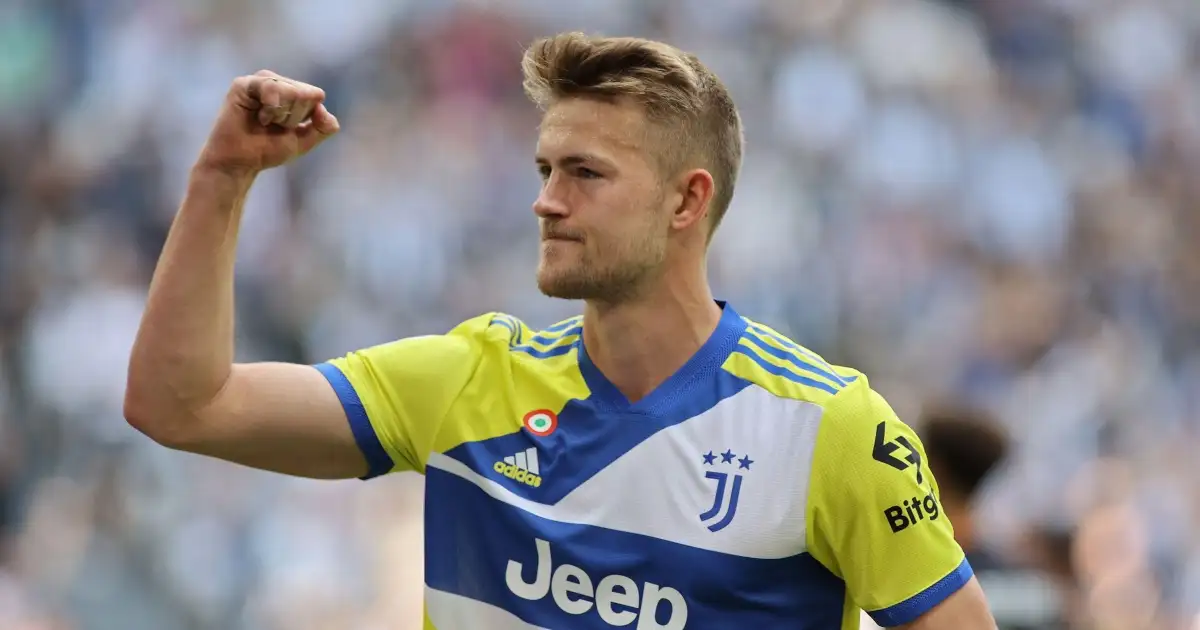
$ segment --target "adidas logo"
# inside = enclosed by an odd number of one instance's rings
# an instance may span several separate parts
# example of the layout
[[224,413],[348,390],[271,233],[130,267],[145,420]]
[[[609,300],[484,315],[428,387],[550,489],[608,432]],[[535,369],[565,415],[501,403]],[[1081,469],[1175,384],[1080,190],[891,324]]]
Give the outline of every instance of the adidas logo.
[[539,472],[537,448],[532,447],[505,458],[501,461],[496,461],[493,467],[496,472],[516,481],[535,488],[540,486],[542,481]]

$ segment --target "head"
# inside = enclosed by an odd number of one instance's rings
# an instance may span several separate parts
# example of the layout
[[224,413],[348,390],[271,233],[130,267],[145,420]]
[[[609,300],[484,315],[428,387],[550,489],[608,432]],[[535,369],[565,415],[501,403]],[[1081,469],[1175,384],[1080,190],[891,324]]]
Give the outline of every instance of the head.
[[971,510],[979,489],[1005,458],[1008,448],[1007,437],[995,420],[983,411],[972,407],[956,405],[938,405],[927,410],[920,422],[920,434],[930,468],[938,482],[943,507],[953,523],[961,544],[966,548],[972,544]]
[[730,94],[715,75],[694,56],[662,43],[643,39],[594,37],[570,32],[536,41],[526,52],[522,63],[526,95],[543,111],[536,160],[543,184],[534,206],[541,227],[542,245],[538,274],[539,289],[551,297],[617,302],[633,297],[679,266],[702,272],[707,245],[730,204],[741,159],[743,139],[740,119]]

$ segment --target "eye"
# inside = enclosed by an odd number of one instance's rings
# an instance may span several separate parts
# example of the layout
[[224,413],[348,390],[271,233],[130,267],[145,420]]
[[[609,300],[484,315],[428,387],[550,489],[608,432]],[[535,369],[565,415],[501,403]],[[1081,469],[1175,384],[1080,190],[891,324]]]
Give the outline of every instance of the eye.
[[538,171],[540,178],[544,181],[548,180],[551,174],[551,166],[542,164],[538,166]]
[[583,179],[598,179],[602,177],[599,173],[590,169],[581,167],[577,171],[577,176]]

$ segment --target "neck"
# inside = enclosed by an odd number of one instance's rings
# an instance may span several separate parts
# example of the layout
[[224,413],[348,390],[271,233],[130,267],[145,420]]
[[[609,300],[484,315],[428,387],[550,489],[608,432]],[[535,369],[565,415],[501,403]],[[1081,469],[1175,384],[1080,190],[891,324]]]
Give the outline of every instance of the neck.
[[645,397],[686,364],[715,331],[721,317],[721,308],[716,304],[702,272],[696,277],[673,283],[664,281],[639,293],[638,297],[615,304],[588,301],[584,310],[583,338],[591,361],[626,398],[633,402]]
[[953,527],[956,542],[968,553],[974,550],[975,538],[972,515],[969,506],[953,501],[948,504],[944,500],[943,507],[946,516]]

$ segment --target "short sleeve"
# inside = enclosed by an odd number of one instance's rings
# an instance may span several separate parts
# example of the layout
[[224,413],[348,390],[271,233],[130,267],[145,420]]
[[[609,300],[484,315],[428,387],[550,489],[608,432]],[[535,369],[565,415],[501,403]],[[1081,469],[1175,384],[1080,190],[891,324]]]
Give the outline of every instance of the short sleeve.
[[464,322],[446,334],[412,337],[360,350],[316,366],[335,389],[345,410],[357,443],[369,463],[368,478],[392,472],[409,471],[423,472],[428,454],[439,429],[458,396],[473,378],[481,363],[493,314],[487,314]]
[[913,430],[899,419],[883,398],[861,377],[831,398],[823,415],[814,452],[809,495],[807,543],[811,555],[845,582],[851,598],[881,626],[890,627],[912,622],[966,584],[973,573],[954,537],[952,526],[942,510],[936,481],[926,467],[924,449]]

